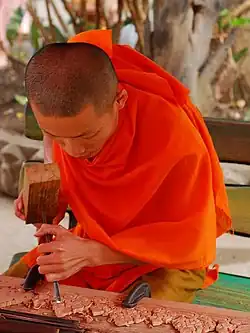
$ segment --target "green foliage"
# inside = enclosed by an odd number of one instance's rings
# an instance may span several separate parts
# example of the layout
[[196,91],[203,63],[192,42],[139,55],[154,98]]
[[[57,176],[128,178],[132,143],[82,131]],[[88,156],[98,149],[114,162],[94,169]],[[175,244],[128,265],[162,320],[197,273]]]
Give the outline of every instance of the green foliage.
[[240,51],[233,54],[234,61],[237,63],[238,62],[248,54],[248,47],[246,47],[240,50]]
[[67,37],[63,35],[59,28],[55,26],[54,26],[56,38],[56,42],[63,43],[61,42],[65,42],[67,41]]
[[9,40],[10,45],[14,45],[13,44],[16,39],[18,35],[18,31],[20,27],[22,20],[24,16],[24,11],[21,7],[17,7],[19,8],[15,9],[13,14],[11,17],[6,29],[6,35],[8,42]]
[[19,95],[15,95],[14,98],[17,103],[23,106],[27,103],[27,97],[25,96]]
[[132,18],[131,17],[127,17],[124,22],[123,25],[124,26],[131,24],[133,24],[134,23]]
[[220,11],[222,12],[219,13],[219,17],[225,17],[229,15],[230,13],[230,11],[226,8]]
[[248,17],[231,17],[230,12],[228,9],[223,9],[219,14],[218,22],[219,30],[222,31],[227,29],[230,28],[242,27],[246,25],[250,24],[250,18]]
[[[30,30],[30,40],[35,51],[39,50],[43,45],[43,40],[42,42],[41,34],[39,30],[33,21]],[[62,33],[57,26],[54,26],[56,41],[57,42],[65,42],[67,41],[67,37],[62,34]],[[50,32],[50,27],[48,26],[44,26],[44,30]]]
[[249,110],[245,113],[244,117],[244,121],[250,122],[250,110]]
[[[25,11],[19,6],[14,12],[7,27],[6,32],[6,37],[12,47],[18,35],[18,31],[20,27]],[[34,50],[35,51],[39,50],[44,44],[43,36],[42,36],[41,32],[33,20],[30,28],[29,35],[30,41]],[[54,25],[55,38],[56,42],[66,42],[69,36],[64,35],[58,27]],[[77,26],[82,27],[84,26],[85,30],[91,30],[95,28],[95,26],[93,23],[87,22],[84,25],[83,19],[78,17],[77,20]],[[44,31],[51,35],[50,27],[47,25],[43,25]],[[73,22],[68,22],[66,23],[70,24]]]
[[238,17],[230,19],[229,23],[231,27],[240,27],[250,24],[250,18],[248,17]]
[[30,39],[32,46],[36,52],[40,47],[40,37],[41,39],[40,33],[37,27],[34,23],[33,21],[30,28]]

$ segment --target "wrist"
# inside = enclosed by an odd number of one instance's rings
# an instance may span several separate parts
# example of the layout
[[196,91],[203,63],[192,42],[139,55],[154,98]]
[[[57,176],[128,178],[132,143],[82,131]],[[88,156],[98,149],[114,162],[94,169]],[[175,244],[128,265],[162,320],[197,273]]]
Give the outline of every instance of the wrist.
[[88,257],[87,261],[88,261],[87,265],[90,267],[105,265],[114,264],[128,264],[128,263],[136,265],[141,265],[142,263],[137,260],[130,257],[126,255],[114,250],[103,244],[95,241],[89,240],[84,240],[82,241],[89,242],[88,251]]
[[84,258],[85,266],[91,267],[98,266],[102,265],[104,254],[104,253],[108,248],[104,245],[98,242],[91,240],[86,239],[82,239],[82,242],[84,242],[83,246],[88,248],[88,253],[87,257]]

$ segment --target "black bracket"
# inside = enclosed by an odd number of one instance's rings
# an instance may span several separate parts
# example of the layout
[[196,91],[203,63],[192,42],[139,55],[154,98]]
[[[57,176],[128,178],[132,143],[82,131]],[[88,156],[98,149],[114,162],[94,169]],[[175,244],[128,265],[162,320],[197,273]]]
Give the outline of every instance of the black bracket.
[[32,266],[29,271],[26,277],[22,286],[25,291],[29,291],[34,290],[36,286],[39,281],[43,281],[44,279],[44,275],[42,275],[39,271],[39,267],[36,263],[36,265]]
[[146,297],[149,298],[151,298],[151,290],[150,285],[146,282],[139,282],[129,293],[125,299],[123,300],[122,305],[126,308],[131,308],[135,307],[140,300]]

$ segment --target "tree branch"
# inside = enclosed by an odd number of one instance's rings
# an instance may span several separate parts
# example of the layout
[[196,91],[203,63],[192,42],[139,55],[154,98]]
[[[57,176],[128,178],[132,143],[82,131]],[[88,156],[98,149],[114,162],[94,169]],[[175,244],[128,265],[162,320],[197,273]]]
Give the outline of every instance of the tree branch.
[[69,32],[69,31],[67,27],[62,18],[62,17],[59,12],[53,0],[51,2],[51,4],[56,16],[57,16],[57,18],[61,25],[64,31],[68,36]]
[[51,40],[52,42],[56,42],[56,37],[55,30],[52,20],[50,9],[50,0],[45,0],[46,7],[48,19],[49,25],[50,34]]
[[83,25],[82,30],[84,31],[86,29],[87,25],[88,18],[87,11],[87,0],[81,0],[80,11],[80,15],[83,21]]
[[246,1],[237,7],[233,10],[232,9],[231,16],[236,17],[240,16],[250,9],[250,0],[248,0]]
[[73,13],[68,5],[67,1],[65,0],[61,0],[61,1],[63,4],[65,9],[68,13],[71,19],[74,29],[75,33],[79,32],[78,31],[78,29],[76,19]]
[[96,0],[96,5],[95,3],[96,11],[96,29],[100,29],[101,23],[101,5],[100,0]]
[[226,58],[228,53],[228,49],[231,48],[232,45],[234,41],[235,36],[237,29],[233,29],[230,33],[228,37],[223,44],[221,44],[215,53],[209,57],[207,62],[205,66],[203,68],[201,73],[200,74],[200,80],[205,80],[208,84],[211,83],[214,78],[215,78],[216,74],[222,65]]
[[144,53],[144,26],[147,16],[148,13],[143,11],[146,9],[148,12],[148,1],[144,0],[142,3],[142,0],[125,0],[125,1],[130,12],[134,23],[135,25],[138,36],[138,40],[139,48],[142,53]]
[[31,1],[30,0],[27,4],[27,9],[32,18],[34,23],[36,26],[40,31],[43,37],[46,44],[50,42],[50,38],[45,29],[40,21],[40,20],[35,11],[31,3]]
[[118,23],[121,24],[122,22],[122,14],[124,6],[124,4],[123,0],[118,0]]

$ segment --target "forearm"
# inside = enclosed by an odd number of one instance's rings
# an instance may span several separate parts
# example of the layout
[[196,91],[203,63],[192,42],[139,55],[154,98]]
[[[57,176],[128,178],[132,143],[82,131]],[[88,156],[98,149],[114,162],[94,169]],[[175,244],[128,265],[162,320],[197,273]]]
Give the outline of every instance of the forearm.
[[113,250],[106,246],[102,244],[95,242],[94,246],[96,250],[97,255],[93,259],[93,266],[107,265],[110,264],[126,264],[143,265],[144,263],[136,259],[126,255],[120,252]]

